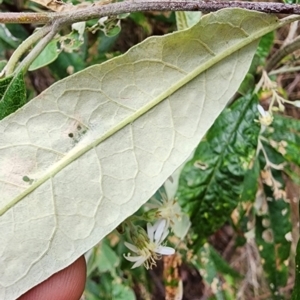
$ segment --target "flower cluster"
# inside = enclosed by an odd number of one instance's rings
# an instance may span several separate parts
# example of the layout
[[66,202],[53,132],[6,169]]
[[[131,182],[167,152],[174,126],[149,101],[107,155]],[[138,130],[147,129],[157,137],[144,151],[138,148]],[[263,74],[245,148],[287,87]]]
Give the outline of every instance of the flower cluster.
[[172,198],[170,199],[168,198],[166,194],[162,193],[161,194],[162,201],[156,200],[158,199],[152,198],[151,201],[152,202],[149,206],[155,211],[155,217],[159,219],[165,219],[167,223],[167,227],[171,226],[171,227],[179,220],[180,220],[182,215],[181,208],[176,200]]
[[[125,222],[129,226],[129,230],[132,243],[125,242],[125,246],[136,254],[128,254],[123,256],[128,260],[134,263],[132,268],[138,267],[144,264],[146,269],[150,269],[154,266],[156,266],[156,260],[161,259],[162,255],[171,255],[176,252],[173,248],[165,246],[164,240],[165,241],[169,233],[169,228],[171,228],[172,233],[181,239],[186,235],[191,224],[188,216],[181,211],[181,208],[175,198],[168,197],[166,193],[160,193],[161,200],[159,200],[152,198],[147,205],[148,210],[145,211],[142,216],[133,216]],[[135,220],[143,220],[147,222],[147,233],[141,226],[135,226],[132,222]],[[156,220],[154,225],[151,224],[152,220]]]
[[162,255],[171,255],[175,253],[174,249],[170,247],[164,246],[162,244],[169,232],[167,227],[166,220],[160,219],[152,226],[149,222],[147,225],[147,233],[146,237],[143,233],[136,236],[134,233],[131,239],[136,241],[135,245],[125,242],[125,246],[137,255],[133,256],[129,254],[124,256],[128,261],[134,262],[133,268],[140,267],[143,263],[146,269],[150,269],[154,266],[156,266],[156,260],[160,259]]

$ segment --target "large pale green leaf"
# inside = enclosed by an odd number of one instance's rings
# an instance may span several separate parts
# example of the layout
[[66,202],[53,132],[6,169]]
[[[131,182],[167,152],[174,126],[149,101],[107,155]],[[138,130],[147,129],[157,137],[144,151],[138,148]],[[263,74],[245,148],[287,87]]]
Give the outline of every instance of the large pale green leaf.
[[205,16],[198,24],[187,30],[162,37],[153,37],[134,47],[126,54],[100,65],[89,68],[57,83],[18,111],[0,122],[0,228],[1,232],[0,255],[0,299],[14,299],[22,293],[72,262],[95,244],[148,200],[174,170],[187,158],[237,89],[249,67],[257,45],[257,39],[277,26],[277,17],[236,9],[229,9]]

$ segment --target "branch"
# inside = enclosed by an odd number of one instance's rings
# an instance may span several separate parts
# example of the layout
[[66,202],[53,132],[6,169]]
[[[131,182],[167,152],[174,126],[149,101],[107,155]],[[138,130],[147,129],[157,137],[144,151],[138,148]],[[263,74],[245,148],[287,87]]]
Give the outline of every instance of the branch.
[[39,40],[51,31],[51,27],[52,26],[47,26],[47,25],[37,31],[27,38],[14,52],[10,58],[5,68],[6,77],[7,76],[13,73],[15,67],[24,53],[29,49]]
[[81,21],[100,18],[104,16],[108,16],[140,11],[195,11],[210,12],[219,10],[225,8],[230,8],[235,7],[258,11],[268,13],[293,14],[300,14],[300,6],[287,4],[267,2],[255,2],[215,1],[216,0],[210,1],[206,0],[202,1],[189,0],[185,1],[153,1],[144,0],[141,2],[134,2],[128,1],[103,5],[96,3],[85,9],[78,9],[75,5],[73,9],[67,12],[33,13],[0,13],[0,23],[29,23],[44,24],[56,20],[62,20],[65,25]]
[[[52,24],[54,25],[49,24],[48,26],[46,25],[43,29],[45,28],[45,32],[46,34],[30,52],[17,68],[16,73],[21,72],[19,71],[23,70],[27,71],[29,67],[31,64],[35,59],[43,50],[47,45],[54,37],[60,29],[62,27],[57,23]],[[48,30],[50,27],[50,31]]]
[[295,51],[300,49],[300,36],[294,39],[294,40],[277,51],[270,59],[266,67],[266,71],[269,72],[285,57]]

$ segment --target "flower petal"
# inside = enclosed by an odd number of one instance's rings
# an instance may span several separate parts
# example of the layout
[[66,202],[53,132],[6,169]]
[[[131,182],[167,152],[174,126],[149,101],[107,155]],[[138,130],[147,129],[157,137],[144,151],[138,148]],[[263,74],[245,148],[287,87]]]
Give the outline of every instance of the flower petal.
[[158,246],[155,251],[156,253],[164,255],[173,255],[175,253],[175,249],[174,249],[170,247],[162,246]]
[[126,242],[124,242],[125,246],[132,251],[136,253],[139,253],[139,249],[134,245],[130,243]]
[[164,233],[166,229],[166,221],[165,219],[161,219],[157,221],[154,225],[154,227],[158,227],[157,228],[154,235],[154,241],[160,243],[162,241],[161,238]]
[[150,202],[151,200],[151,202],[147,204],[147,206],[153,209],[156,208],[156,209],[162,206],[162,203],[158,200],[155,198],[151,198]]
[[140,260],[136,261],[135,264],[130,268],[132,269],[140,266],[147,260],[143,257],[140,257]]
[[126,255],[128,256],[124,255],[125,259],[129,261],[134,262],[138,261],[143,257],[141,256],[136,256]]
[[153,242],[154,232],[154,226],[151,225],[153,224],[147,223],[147,234],[150,240],[150,242]]
[[169,233],[169,230],[165,230],[163,233],[163,234],[158,242],[158,244],[160,244],[165,240]]
[[257,108],[259,112],[261,115],[262,116],[264,116],[262,117],[266,116],[266,112],[262,106],[261,105],[257,105]]

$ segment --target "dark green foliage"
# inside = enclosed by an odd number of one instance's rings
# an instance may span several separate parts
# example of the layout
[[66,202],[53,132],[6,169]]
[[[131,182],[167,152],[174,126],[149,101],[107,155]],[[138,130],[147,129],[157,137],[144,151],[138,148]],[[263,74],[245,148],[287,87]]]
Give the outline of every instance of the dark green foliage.
[[26,89],[24,81],[24,76],[22,71],[15,76],[11,76],[0,80],[0,120],[14,112],[19,108],[23,106],[26,102]]
[[274,32],[271,32],[267,34],[261,39],[255,55],[252,62],[249,72],[250,74],[257,75],[258,68],[265,65],[266,61],[267,56],[268,57],[271,50],[273,46],[274,40]]
[[279,153],[285,158],[283,159],[289,162],[294,163],[300,167],[300,157],[299,153],[300,137],[300,120],[294,119],[284,116],[276,115],[276,116],[272,124],[271,128],[265,132],[264,136],[268,138],[272,147]]
[[297,4],[300,2],[297,0],[284,0],[283,2],[287,4]]
[[213,247],[207,243],[197,251],[196,259],[192,261],[192,264],[200,271],[201,275],[207,284],[213,287],[215,297],[209,299],[234,299],[233,293],[236,292],[237,283],[242,279],[242,276],[231,267],[224,259]]
[[201,246],[205,239],[228,220],[232,211],[237,205],[243,192],[243,184],[250,165],[254,157],[257,144],[257,137],[259,133],[259,127],[254,120],[258,118],[257,113],[257,97],[249,95],[240,99],[222,113],[208,132],[205,139],[199,145],[192,160],[187,163],[181,174],[177,196],[180,203],[186,212],[190,215],[192,223],[192,227],[196,233],[197,246]]
[[5,49],[5,45],[8,48],[13,48],[13,49],[17,48],[21,41],[14,36],[13,36],[9,30],[6,25],[2,24],[0,26],[0,44],[4,46]]
[[[272,187],[264,184],[264,193],[267,200],[265,204],[267,207],[257,214],[256,219],[256,241],[260,251],[260,255],[264,262],[263,267],[274,299],[283,299],[279,292],[279,287],[286,287],[288,276],[288,261],[291,243],[287,239],[289,233],[290,236],[292,229],[292,225],[290,219],[290,204],[282,198],[284,194],[281,195],[281,190],[284,190],[284,181],[282,175],[282,171],[268,168],[268,176],[275,182]],[[284,116],[276,115],[271,126],[265,130],[263,144],[269,163],[266,161],[266,157],[261,154],[261,159],[262,165],[271,163],[280,167],[285,169],[289,169],[289,162],[300,165],[299,150],[300,135],[299,134],[300,124],[299,120],[292,119]]]
[[[110,244],[109,239],[105,238],[102,242],[93,248],[89,254],[89,257],[87,267],[87,273],[88,277],[86,285],[85,294],[86,298],[90,300],[109,300],[113,299],[118,300],[134,300],[135,296],[133,291],[130,286],[132,286],[134,280],[138,282],[140,281],[147,285],[146,270],[142,268],[135,269],[130,272],[127,271],[132,264],[122,258],[124,253],[129,250],[124,245],[124,240],[122,235],[118,236],[113,234],[112,235],[116,239],[120,238],[119,243],[114,247]],[[121,266],[122,262],[129,265],[127,267]]]
[[214,263],[218,272],[225,275],[230,275],[232,278],[237,279],[241,279],[242,277],[238,272],[233,269],[232,268],[216,250],[212,247],[210,247],[210,258]]
[[258,181],[260,170],[259,160],[255,158],[254,157],[253,165],[251,168],[246,171],[243,184],[243,191],[241,197],[241,201],[254,201],[258,186]]
[[300,167],[300,157],[299,153],[300,137],[300,121],[289,117],[285,116],[276,115],[271,127],[265,131],[264,136],[269,140],[270,144],[273,148],[277,155],[281,157],[281,162],[285,162],[284,166],[284,170],[286,174],[288,174],[295,183],[300,184],[299,176],[294,170],[292,163]]

